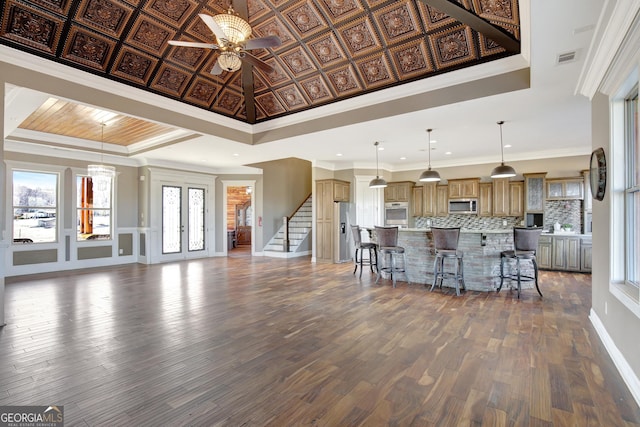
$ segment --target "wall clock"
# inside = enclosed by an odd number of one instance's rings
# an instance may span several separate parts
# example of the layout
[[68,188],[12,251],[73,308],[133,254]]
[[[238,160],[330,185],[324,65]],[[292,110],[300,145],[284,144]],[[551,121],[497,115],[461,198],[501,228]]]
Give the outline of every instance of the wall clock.
[[606,157],[603,148],[598,148],[592,152],[590,162],[590,184],[592,197],[596,200],[602,201],[604,197],[606,187],[607,173]]

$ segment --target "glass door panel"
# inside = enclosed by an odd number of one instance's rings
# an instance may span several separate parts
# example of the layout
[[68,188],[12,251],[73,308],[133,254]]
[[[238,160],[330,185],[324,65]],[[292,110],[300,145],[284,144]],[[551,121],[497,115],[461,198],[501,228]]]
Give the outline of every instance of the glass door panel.
[[188,188],[188,251],[200,251],[205,249],[205,190],[201,188]]
[[182,187],[162,185],[162,254],[178,253],[182,251],[181,235],[183,229],[181,216],[182,214]]

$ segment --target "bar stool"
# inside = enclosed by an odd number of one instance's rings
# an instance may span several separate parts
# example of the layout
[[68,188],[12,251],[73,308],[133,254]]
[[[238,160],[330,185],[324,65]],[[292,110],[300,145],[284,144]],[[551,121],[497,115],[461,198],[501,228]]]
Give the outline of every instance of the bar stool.
[[[504,279],[517,280],[517,296],[520,297],[521,285],[521,281],[534,281],[537,291],[541,297],[543,296],[538,285],[538,267],[536,258],[536,254],[539,238],[542,232],[542,228],[514,228],[514,250],[502,251],[500,255],[500,284],[497,290],[498,293],[503,285]],[[504,262],[512,259],[516,259],[516,274],[504,274]],[[533,276],[525,275],[521,273],[521,260],[531,261],[533,269]]]
[[[378,274],[376,280],[376,284],[381,276],[382,271],[389,273],[393,283],[393,287],[396,287],[396,278],[394,273],[404,273],[406,281],[409,281],[406,272],[406,255],[404,247],[397,246],[398,234],[398,227],[385,227],[375,226],[376,240],[379,251],[382,255],[382,263],[383,267],[377,266]],[[396,258],[401,255],[403,259],[402,267],[398,267],[396,264]]]
[[[355,266],[353,274],[357,271],[358,265],[360,266],[360,278],[362,275],[362,271],[363,265],[369,265],[372,273],[374,265],[378,270],[377,261],[377,244],[373,242],[362,242],[361,233],[361,228],[357,225],[351,225],[351,229],[353,234],[355,249],[355,255],[354,260]],[[367,259],[363,259],[364,251],[367,250],[369,255]],[[357,256],[360,252],[360,257]]]
[[[436,256],[434,262],[434,280],[431,288],[431,292],[437,285],[439,279],[440,283],[440,288],[442,288],[442,283],[445,278],[453,278],[455,282],[456,295],[460,297],[460,289],[465,290],[463,262],[463,252],[457,249],[459,240],[460,228],[442,228],[432,227],[431,229],[434,241],[434,245],[436,250]],[[454,260],[453,271],[445,271],[445,260]]]

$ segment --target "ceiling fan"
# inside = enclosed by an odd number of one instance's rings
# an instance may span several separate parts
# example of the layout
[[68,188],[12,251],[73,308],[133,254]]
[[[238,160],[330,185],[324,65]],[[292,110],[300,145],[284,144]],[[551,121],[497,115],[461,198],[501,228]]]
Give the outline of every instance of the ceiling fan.
[[260,59],[248,52],[249,50],[281,46],[282,41],[276,36],[270,36],[252,39],[248,39],[252,31],[251,26],[234,11],[231,5],[226,13],[213,16],[201,13],[199,16],[216,37],[216,43],[204,43],[172,40],[168,42],[170,45],[213,49],[221,51],[211,71],[212,75],[220,75],[222,71],[233,72],[239,70],[243,62],[250,64],[268,73],[273,71],[272,67]]

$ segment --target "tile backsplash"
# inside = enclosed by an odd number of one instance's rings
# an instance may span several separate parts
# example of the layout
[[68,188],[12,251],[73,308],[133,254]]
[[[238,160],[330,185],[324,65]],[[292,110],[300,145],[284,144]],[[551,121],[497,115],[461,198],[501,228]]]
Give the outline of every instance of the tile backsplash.
[[549,231],[553,230],[555,222],[562,224],[573,224],[573,231],[582,232],[583,229],[582,224],[582,200],[548,200],[545,202],[544,223],[544,229]]
[[508,229],[522,225],[522,217],[480,217],[476,215],[458,214],[452,214],[445,217],[419,217],[415,218],[415,228],[443,227],[458,227],[475,230],[495,230]]

